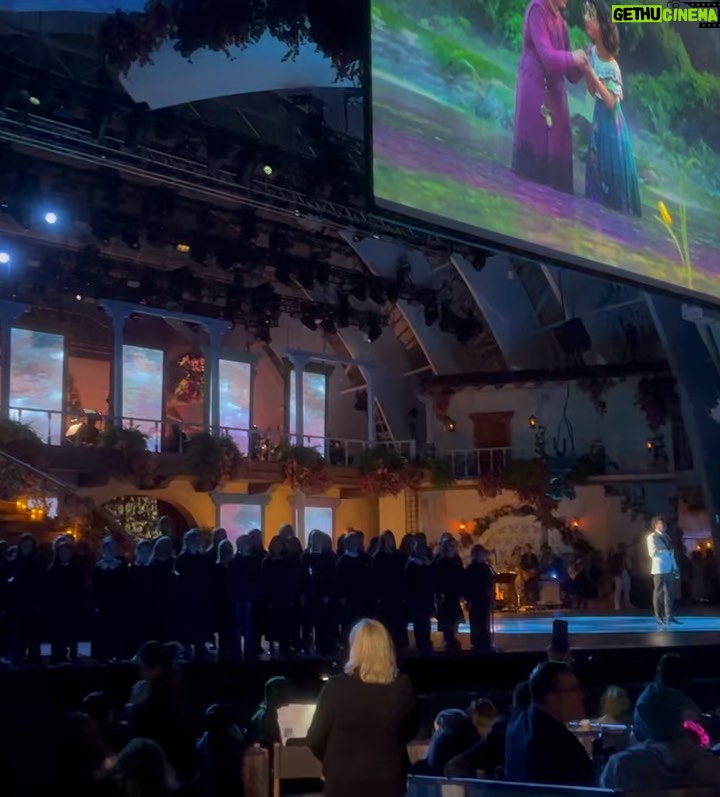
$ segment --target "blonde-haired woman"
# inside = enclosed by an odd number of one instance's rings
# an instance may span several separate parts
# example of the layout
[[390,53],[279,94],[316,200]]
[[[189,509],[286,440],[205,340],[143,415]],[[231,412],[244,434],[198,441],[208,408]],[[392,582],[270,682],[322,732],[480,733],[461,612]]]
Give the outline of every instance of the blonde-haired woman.
[[402,797],[405,793],[405,780],[408,764],[406,745],[413,738],[417,723],[413,691],[408,677],[398,674],[394,649],[388,630],[376,620],[362,619],[354,626],[350,635],[350,651],[344,674],[330,679],[322,690],[306,741],[314,754],[323,764],[326,797]]
[[620,724],[629,725],[632,720],[632,716],[633,706],[626,690],[616,685],[612,685],[607,688],[603,694],[600,703],[600,711],[601,715],[599,721],[605,724]]

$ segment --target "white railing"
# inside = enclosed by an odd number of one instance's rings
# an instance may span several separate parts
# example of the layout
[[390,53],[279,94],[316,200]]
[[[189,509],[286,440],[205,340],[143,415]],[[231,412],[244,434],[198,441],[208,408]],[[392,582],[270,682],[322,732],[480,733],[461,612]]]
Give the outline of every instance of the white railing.
[[[184,453],[195,434],[208,432],[232,437],[243,454],[253,461],[278,461],[283,443],[297,446],[297,436],[284,434],[280,429],[266,430],[225,426],[211,427],[207,425],[182,422],[172,419],[163,420],[125,416],[119,419],[123,428],[136,428],[146,436],[148,448],[152,452],[175,453]],[[303,435],[303,446],[316,449],[331,466],[344,467],[357,466],[366,450],[372,447],[387,447],[409,461],[415,461],[417,454],[416,441],[395,441],[373,444],[365,440]],[[30,426],[46,444],[54,446],[65,445],[93,445],[93,434],[68,437],[75,414],[52,410],[21,407],[9,407],[9,417]],[[112,421],[108,418],[98,419],[96,426],[98,434]]]
[[[581,465],[587,476],[669,474],[675,471],[672,444],[665,439],[650,436],[646,438],[611,443],[606,446],[599,444],[591,445],[588,451],[565,457],[569,470],[583,453],[594,461],[589,468]],[[504,447],[441,451],[436,452],[435,457],[450,463],[454,477],[458,480],[473,479],[503,470],[511,458],[522,459],[531,459],[537,455],[533,449]],[[555,459],[548,450],[551,466]]]
[[437,452],[436,458],[450,463],[455,480],[473,479],[482,476],[501,471],[505,468],[512,454],[512,448],[482,448],[476,449],[456,450]]

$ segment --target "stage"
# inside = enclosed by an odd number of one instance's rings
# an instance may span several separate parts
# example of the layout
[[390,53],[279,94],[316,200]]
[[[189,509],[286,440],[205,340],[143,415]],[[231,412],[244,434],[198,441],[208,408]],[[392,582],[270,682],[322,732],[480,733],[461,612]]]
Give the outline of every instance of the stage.
[[[628,613],[601,611],[585,613],[566,611],[496,612],[494,618],[496,648],[503,652],[527,652],[544,651],[550,643],[553,619],[560,618],[568,621],[571,647],[577,650],[588,650],[630,648],[667,648],[702,645],[720,644],[720,611],[714,609],[690,609],[677,615],[682,625],[660,628],[651,615],[637,611]],[[460,627],[462,649],[470,648],[469,626],[463,623]],[[440,635],[433,633],[433,640],[436,647],[441,645]]]

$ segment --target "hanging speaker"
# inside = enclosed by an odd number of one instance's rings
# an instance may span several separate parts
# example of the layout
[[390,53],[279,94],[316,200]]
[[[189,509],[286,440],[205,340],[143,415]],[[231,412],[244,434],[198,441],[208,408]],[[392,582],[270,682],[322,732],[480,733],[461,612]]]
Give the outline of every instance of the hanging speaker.
[[572,318],[554,330],[555,337],[559,345],[564,353],[569,355],[580,354],[590,351],[592,347],[592,342],[582,320],[578,318]]

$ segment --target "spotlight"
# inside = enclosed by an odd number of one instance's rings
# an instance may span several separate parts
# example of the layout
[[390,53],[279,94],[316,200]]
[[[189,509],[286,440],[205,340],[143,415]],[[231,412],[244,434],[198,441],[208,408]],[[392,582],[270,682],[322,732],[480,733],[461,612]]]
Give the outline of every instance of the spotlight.
[[271,165],[267,164],[265,164],[262,168],[263,173],[267,176],[272,176],[273,172],[273,169]]
[[10,263],[11,259],[11,258],[10,254],[4,251],[0,251],[0,264],[5,265]]
[[176,245],[176,251],[183,254],[187,254],[191,252],[191,247],[188,243],[181,242]]
[[52,225],[56,224],[58,220],[58,215],[53,212],[49,212],[44,215],[44,219],[47,224]]
[[529,427],[533,429],[536,428],[537,424],[537,418],[533,415],[531,415],[528,419],[528,423]]
[[448,416],[445,420],[445,427],[446,431],[453,433],[456,431],[456,421]]
[[382,333],[382,327],[379,320],[376,318],[370,317],[368,320],[368,324],[367,339],[368,343],[372,343],[379,339]]
[[314,313],[310,311],[303,312],[301,319],[301,323],[308,329],[313,332],[317,330],[317,325],[314,317]]

